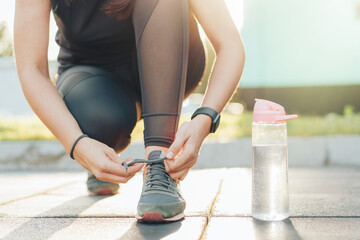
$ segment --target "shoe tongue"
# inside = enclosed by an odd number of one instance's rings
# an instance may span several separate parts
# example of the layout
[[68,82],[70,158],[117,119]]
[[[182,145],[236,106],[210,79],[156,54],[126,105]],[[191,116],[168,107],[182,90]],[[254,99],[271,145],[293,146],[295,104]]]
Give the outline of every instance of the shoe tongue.
[[160,150],[155,150],[151,152],[150,153],[148,156],[148,160],[152,160],[160,158],[162,151]]

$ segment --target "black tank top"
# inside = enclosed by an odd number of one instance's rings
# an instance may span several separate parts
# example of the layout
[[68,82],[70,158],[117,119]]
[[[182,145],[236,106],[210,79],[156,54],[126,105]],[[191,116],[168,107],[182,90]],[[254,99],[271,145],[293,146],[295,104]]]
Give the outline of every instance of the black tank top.
[[136,58],[135,51],[135,37],[131,17],[124,20],[119,20],[114,16],[107,15],[100,9],[106,0],[72,0],[70,4],[66,4],[66,0],[51,0],[51,4],[55,19],[59,29],[56,35],[56,41],[60,48],[58,59],[60,65],[58,71],[59,74],[74,65],[91,65],[100,67],[115,72],[117,68],[123,68],[123,64],[130,64]]

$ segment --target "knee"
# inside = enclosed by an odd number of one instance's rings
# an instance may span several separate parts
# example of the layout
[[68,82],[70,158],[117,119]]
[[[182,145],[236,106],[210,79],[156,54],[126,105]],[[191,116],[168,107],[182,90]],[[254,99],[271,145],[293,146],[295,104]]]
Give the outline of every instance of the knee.
[[91,137],[107,145],[112,148],[118,153],[122,152],[130,144],[131,140],[131,133],[136,124],[136,117],[131,116],[128,114],[124,114],[118,111],[102,111],[101,113],[97,112],[87,115],[85,119],[78,121],[81,128],[83,132],[87,134]]

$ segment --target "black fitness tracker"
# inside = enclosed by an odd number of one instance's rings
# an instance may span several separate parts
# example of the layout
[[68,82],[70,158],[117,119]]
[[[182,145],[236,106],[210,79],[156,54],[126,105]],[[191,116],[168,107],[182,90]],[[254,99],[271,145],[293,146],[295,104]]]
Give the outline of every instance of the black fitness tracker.
[[70,157],[74,160],[75,160],[73,154],[74,149],[79,140],[80,140],[85,137],[89,137],[87,136],[89,135],[83,134],[77,138],[74,142],[71,149],[70,153]]
[[200,114],[204,114],[209,116],[212,118],[212,122],[210,130],[210,133],[214,133],[217,129],[219,125],[220,121],[220,114],[215,110],[211,108],[207,107],[200,107],[195,111],[191,117],[191,121],[196,115]]

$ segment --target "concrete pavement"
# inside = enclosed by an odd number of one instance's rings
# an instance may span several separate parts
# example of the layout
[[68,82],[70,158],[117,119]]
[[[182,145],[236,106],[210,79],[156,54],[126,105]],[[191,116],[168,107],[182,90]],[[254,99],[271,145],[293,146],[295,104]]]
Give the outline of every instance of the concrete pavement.
[[360,239],[360,168],[324,168],[290,169],[289,173],[291,217],[287,220],[278,222],[266,222],[251,219],[251,169],[247,168],[192,170],[182,185],[182,190],[187,201],[186,220],[170,224],[152,225],[138,223],[134,218],[137,203],[141,190],[142,183],[141,174],[137,175],[126,184],[122,185],[119,194],[110,197],[88,196],[84,184],[87,174],[83,172],[0,172],[0,239],[144,239],[311,239]]

